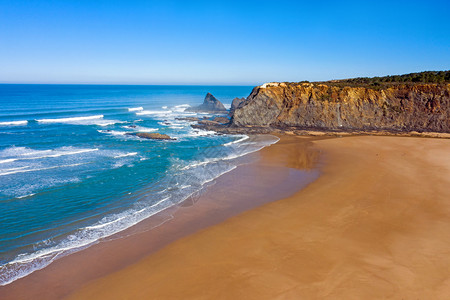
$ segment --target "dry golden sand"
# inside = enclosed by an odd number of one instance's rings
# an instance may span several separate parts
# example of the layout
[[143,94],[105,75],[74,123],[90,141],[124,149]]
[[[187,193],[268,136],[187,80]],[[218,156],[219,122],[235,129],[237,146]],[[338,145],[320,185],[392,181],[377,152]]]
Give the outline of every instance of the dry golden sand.
[[[450,140],[418,138],[368,136],[327,139],[315,141],[315,147],[327,155],[321,178],[293,196],[259,207],[172,243],[159,251],[126,268],[93,281],[71,295],[69,299],[450,299]],[[271,147],[264,151],[264,158],[276,164],[280,155],[289,156],[287,152],[270,151]],[[298,163],[296,153],[291,156],[291,164]]]

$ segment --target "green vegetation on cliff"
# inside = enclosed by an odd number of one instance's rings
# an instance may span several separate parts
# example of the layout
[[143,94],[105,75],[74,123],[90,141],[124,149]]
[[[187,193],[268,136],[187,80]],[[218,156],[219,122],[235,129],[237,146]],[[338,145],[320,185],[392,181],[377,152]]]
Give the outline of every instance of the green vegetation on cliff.
[[380,88],[389,87],[393,85],[401,84],[412,85],[422,83],[428,83],[441,84],[450,83],[450,71],[423,71],[425,72],[412,73],[408,74],[387,76],[379,77],[363,77],[347,79],[337,80],[333,80],[325,82],[321,82],[329,85],[338,86],[363,87],[368,87],[376,89]]

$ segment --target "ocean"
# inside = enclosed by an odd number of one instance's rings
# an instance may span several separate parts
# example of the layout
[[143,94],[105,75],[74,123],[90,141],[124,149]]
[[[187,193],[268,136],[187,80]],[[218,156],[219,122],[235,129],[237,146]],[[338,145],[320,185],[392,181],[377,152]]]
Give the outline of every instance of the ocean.
[[[213,132],[195,129],[190,126],[193,122],[179,119],[185,117],[209,117],[213,115],[184,112],[187,107],[201,104],[206,93],[211,92],[228,107],[234,97],[247,97],[251,91],[251,86],[140,86],[118,85],[7,85],[0,85],[0,285],[4,285],[44,267],[60,257],[81,249],[121,231],[168,207],[176,205],[196,193],[219,176],[236,168],[239,157],[258,150],[277,141],[276,137],[255,137],[243,135],[218,135]],[[177,139],[168,141],[148,140],[125,134],[135,132],[154,132],[166,134]]]

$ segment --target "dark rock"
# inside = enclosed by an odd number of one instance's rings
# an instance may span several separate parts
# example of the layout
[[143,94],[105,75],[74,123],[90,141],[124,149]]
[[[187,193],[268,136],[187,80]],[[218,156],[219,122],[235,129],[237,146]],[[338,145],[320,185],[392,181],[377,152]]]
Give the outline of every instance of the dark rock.
[[185,111],[190,112],[223,112],[225,113],[227,111],[223,104],[211,94],[207,93],[204,100],[203,104],[200,105],[195,107],[190,107],[185,110]]
[[232,103],[230,108],[229,115],[232,116],[234,112],[240,105],[246,101],[246,98],[237,98],[237,97],[233,99]]
[[226,124],[230,122],[230,121],[231,120],[226,117],[216,117],[212,119],[214,120],[213,121],[223,124]]
[[221,124],[213,121],[204,122],[190,126],[196,129],[208,130],[209,131],[214,131],[220,134],[265,134],[277,132],[278,130],[274,129],[270,127],[257,126],[251,127],[252,126],[244,127],[238,127],[226,125]]
[[194,117],[178,117],[174,119],[177,119],[175,120],[190,121],[196,121],[196,122],[200,121],[200,118]]
[[206,120],[202,120],[198,122],[198,124],[207,125],[221,125],[220,123],[216,121]]
[[127,135],[133,135],[142,138],[146,139],[165,140],[176,140],[165,134],[155,133],[138,132],[136,133],[127,133]]

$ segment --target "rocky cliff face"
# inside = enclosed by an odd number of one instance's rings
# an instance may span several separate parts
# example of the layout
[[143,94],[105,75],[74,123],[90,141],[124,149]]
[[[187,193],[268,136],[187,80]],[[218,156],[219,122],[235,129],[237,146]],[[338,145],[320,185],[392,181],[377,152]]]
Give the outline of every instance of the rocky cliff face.
[[450,132],[450,84],[397,84],[381,88],[338,86],[332,84],[304,83],[267,83],[254,89],[249,97],[233,112],[232,121],[232,126],[269,126],[277,128],[289,127],[312,128],[330,130],[370,130],[374,129],[385,130],[418,131]]
[[223,104],[216,98],[211,94],[207,93],[204,100],[203,104],[200,105],[195,107],[191,107],[187,109],[186,110],[186,111],[197,112],[217,112],[226,113],[227,111]]
[[240,104],[245,102],[246,99],[244,98],[236,98],[238,97],[234,98],[231,104],[230,110],[229,112],[230,116],[233,115],[234,111],[238,108]]

